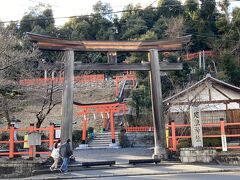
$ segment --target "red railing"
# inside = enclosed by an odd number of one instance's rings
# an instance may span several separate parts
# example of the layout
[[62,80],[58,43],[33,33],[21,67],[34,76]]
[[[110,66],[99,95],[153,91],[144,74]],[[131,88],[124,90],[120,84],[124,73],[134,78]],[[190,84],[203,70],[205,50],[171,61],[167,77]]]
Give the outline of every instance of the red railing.
[[128,74],[126,75],[114,76],[115,80],[116,88],[115,93],[117,97],[119,92],[118,85],[119,81],[127,80],[131,80],[133,82],[133,86],[135,86],[136,82],[136,78],[137,79],[135,74]]
[[[170,123],[172,124],[166,125],[166,130],[167,128],[169,133],[170,132],[168,135],[168,143],[166,143],[170,146],[168,148],[173,151],[176,151],[177,149],[177,145],[180,139],[189,139],[192,137],[189,135],[177,135],[177,129],[180,128],[186,128],[186,127],[190,128],[191,125],[189,124],[175,124],[175,122]],[[203,138],[221,138],[222,135],[226,135],[226,137],[239,137],[240,139],[240,134],[226,134],[225,132],[226,126],[239,126],[239,130],[240,128],[240,122],[238,123],[226,123],[223,121],[218,122],[220,123],[215,123],[203,124],[203,127],[208,128],[215,127],[219,127],[220,133],[216,134],[203,134]],[[126,132],[144,132],[153,131],[153,127],[127,127],[126,130]],[[231,149],[240,149],[240,146],[229,146],[226,148]],[[217,149],[222,149],[222,147],[220,146],[218,147],[211,147]]]
[[[190,53],[186,55],[183,55],[183,59],[186,60],[191,60],[199,57],[199,52],[195,53]],[[204,55],[207,56],[211,56],[211,57],[215,55],[216,54],[212,51],[204,51]]]
[[[40,78],[28,79],[20,80],[20,84],[23,85],[28,86],[28,85],[45,84],[49,84],[53,82],[53,83],[62,84],[64,82],[64,78],[62,77],[57,77],[53,78]],[[103,81],[104,79],[104,74],[99,74],[97,75],[87,75],[75,76],[74,78],[74,82],[90,82]]]
[[[52,148],[54,144],[57,140],[54,137],[55,130],[61,129],[58,127],[54,127],[54,125],[50,125],[49,127],[43,128],[36,128],[32,125],[31,125],[27,128],[22,128],[16,129],[13,127],[8,128],[10,129],[0,129],[0,133],[4,132],[8,132],[9,134],[9,140],[7,141],[0,141],[0,144],[8,144],[9,146],[9,148],[7,149],[3,149],[7,152],[0,152],[0,156],[9,156],[9,158],[13,158],[15,154],[16,155],[28,155],[30,159],[31,157],[32,159],[35,155],[36,154],[41,154],[50,155],[50,151]],[[46,151],[35,151],[35,146],[30,145],[28,149],[27,147],[23,152],[15,151],[15,144],[26,143],[29,141],[27,140],[14,140],[14,133],[17,132],[24,132],[27,134],[31,133],[32,132],[42,132],[44,131],[48,132],[48,139],[41,140],[41,143],[48,143],[48,148],[50,148]]]
[[153,127],[147,126],[145,127],[128,127],[126,128],[126,132],[144,132],[153,131]]

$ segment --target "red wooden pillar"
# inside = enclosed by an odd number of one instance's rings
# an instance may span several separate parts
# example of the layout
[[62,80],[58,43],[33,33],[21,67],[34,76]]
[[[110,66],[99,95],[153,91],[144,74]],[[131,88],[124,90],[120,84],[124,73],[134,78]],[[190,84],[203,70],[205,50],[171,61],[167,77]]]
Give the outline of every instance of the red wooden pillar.
[[172,120],[171,125],[172,137],[172,141],[173,151],[176,151],[177,148],[176,147],[177,143],[176,138],[176,131],[175,122],[173,121]]
[[220,121],[220,127],[221,135],[225,135],[225,123],[223,118],[221,118]]
[[107,123],[107,121],[106,114],[104,113],[102,113],[103,121],[103,130],[105,131]]
[[50,124],[49,131],[49,149],[52,149],[54,145],[54,124]]
[[87,116],[85,113],[84,116],[82,123],[82,144],[86,144],[86,135],[87,121]]
[[[34,146],[30,145],[29,146],[29,159],[31,159],[32,161],[34,154]],[[34,130],[34,124],[30,124],[29,129],[29,133],[33,132]]]
[[222,151],[227,151],[228,147],[227,149],[227,140],[225,132],[225,123],[223,118],[220,118],[220,125],[221,137],[222,147]]
[[11,125],[9,131],[9,141],[10,139],[9,144],[9,157],[11,160],[14,156],[14,127],[15,126]]
[[112,143],[113,143],[117,142],[115,140],[115,131],[114,122],[113,111],[111,108],[110,113],[110,119],[111,131],[112,139]]

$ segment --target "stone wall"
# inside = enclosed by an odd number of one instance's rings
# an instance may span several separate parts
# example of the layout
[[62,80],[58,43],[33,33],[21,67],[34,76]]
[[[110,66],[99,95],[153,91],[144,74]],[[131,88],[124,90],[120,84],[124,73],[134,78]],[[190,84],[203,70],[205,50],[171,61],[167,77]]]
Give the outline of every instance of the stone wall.
[[154,145],[154,139],[153,132],[129,132],[125,134],[127,137],[130,147],[150,147]]
[[186,163],[200,162],[207,163],[211,162],[215,158],[217,153],[215,149],[206,149],[188,148],[181,148],[180,151],[180,158],[181,162]]
[[32,171],[40,168],[41,166],[41,160],[36,159],[34,160],[21,160],[15,159],[11,160],[4,158],[0,158],[0,178],[14,178],[27,177],[32,175]]
[[238,153],[234,152],[234,154],[232,153],[225,153],[223,154],[219,153],[216,158],[216,159],[219,164],[230,165],[239,165],[240,167],[240,153]]

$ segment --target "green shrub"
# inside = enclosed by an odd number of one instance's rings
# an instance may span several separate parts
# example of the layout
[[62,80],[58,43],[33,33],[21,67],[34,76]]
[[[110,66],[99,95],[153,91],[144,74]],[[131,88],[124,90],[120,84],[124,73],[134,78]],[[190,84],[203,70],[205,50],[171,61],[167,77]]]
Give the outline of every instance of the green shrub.
[[94,132],[94,128],[92,127],[88,127],[88,131],[87,129],[88,133],[93,133]]
[[221,138],[204,138],[203,141],[204,147],[217,147],[222,146],[221,142]]
[[[206,147],[217,147],[221,146],[221,138],[203,138],[203,146]],[[179,141],[177,145],[177,149],[184,148],[192,147],[191,139],[179,139]]]
[[177,149],[183,148],[187,148],[192,146],[191,141],[191,139],[180,139],[178,140]]
[[126,132],[120,132],[119,135],[119,145],[123,148],[130,147],[130,144],[128,139],[125,133]]
[[82,139],[82,130],[74,130],[72,134],[72,138],[73,142],[80,142]]
[[9,140],[9,133],[7,132],[2,132],[0,135],[0,139],[1,141],[5,141]]

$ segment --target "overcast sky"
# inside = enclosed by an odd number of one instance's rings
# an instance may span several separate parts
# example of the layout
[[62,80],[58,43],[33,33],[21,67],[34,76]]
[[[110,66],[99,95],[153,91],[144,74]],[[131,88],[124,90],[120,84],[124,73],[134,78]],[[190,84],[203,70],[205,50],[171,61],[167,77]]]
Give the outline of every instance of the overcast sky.
[[[50,4],[52,7],[54,15],[54,17],[65,17],[77,15],[90,14],[92,11],[92,6],[99,0],[3,0],[3,2],[1,2],[0,9],[0,20],[3,21],[19,20],[23,17],[24,13],[29,12],[29,7],[31,7],[35,6],[41,2],[46,4]],[[154,0],[102,0],[102,2],[106,2],[111,4],[111,6],[114,10],[115,11],[122,10],[124,6],[129,5],[127,4],[131,3],[135,4],[140,3],[144,8],[154,2]],[[59,25],[63,24],[66,20],[67,19],[59,19],[61,20],[56,20],[56,24]],[[237,3],[240,8],[240,2],[235,2],[236,5]]]

